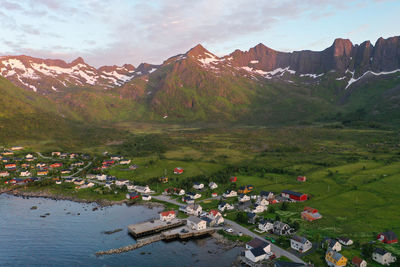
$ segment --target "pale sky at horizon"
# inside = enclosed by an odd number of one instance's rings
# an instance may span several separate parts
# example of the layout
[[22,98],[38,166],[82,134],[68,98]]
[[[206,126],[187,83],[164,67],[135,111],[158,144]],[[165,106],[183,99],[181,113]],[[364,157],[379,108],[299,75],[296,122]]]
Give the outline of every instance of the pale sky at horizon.
[[136,66],[143,62],[158,64],[170,57],[185,52],[199,43],[218,56],[226,55],[237,49],[246,50],[260,43],[279,51],[310,50],[322,50],[330,46],[336,38],[349,38],[355,45],[369,39],[373,44],[380,37],[386,38],[400,35],[400,1],[394,0],[307,0],[184,0],[155,0],[151,1],[137,0],[0,0],[0,24],[2,31],[0,38],[0,55],[26,55],[45,58],[57,58],[69,61],[81,56],[90,64],[96,66],[130,63]]

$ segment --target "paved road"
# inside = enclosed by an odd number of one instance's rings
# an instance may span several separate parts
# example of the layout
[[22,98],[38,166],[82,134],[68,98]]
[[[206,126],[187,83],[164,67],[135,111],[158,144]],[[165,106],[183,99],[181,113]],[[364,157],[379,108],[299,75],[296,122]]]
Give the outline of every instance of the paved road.
[[52,159],[52,157],[48,157],[43,155],[39,152],[35,152],[39,155],[39,157],[46,159]]
[[[294,262],[301,263],[305,264],[305,262],[295,255],[289,252],[284,249],[279,247],[271,242],[271,250],[274,252],[277,257],[284,256],[288,258]],[[263,240],[265,240],[264,238],[260,236],[246,228],[240,225],[233,221],[224,218],[226,224],[229,224],[233,230],[237,232],[241,232],[246,235]],[[158,196],[153,196],[153,198],[163,201],[171,203],[177,205],[181,205],[183,204],[177,202],[176,200],[172,199],[168,196],[162,195]]]

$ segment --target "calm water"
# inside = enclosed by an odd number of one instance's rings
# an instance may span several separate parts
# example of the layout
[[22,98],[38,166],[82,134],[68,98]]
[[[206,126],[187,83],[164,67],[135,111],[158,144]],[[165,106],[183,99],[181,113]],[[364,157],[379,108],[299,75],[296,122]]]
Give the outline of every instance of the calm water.
[[[82,204],[69,201],[58,201],[40,198],[25,199],[2,194],[0,198],[0,266],[230,266],[240,251],[237,247],[228,251],[219,249],[211,237],[185,242],[175,241],[167,243],[163,242],[157,242],[133,251],[122,254],[98,257],[93,254],[97,251],[110,249],[128,245],[136,241],[127,234],[126,225],[143,221],[158,216],[159,209],[150,209],[140,206],[114,206],[91,211],[97,205],[91,204]],[[113,230],[121,227],[123,231],[109,235],[102,233],[104,231]],[[39,216],[47,213],[51,213],[45,219]],[[33,205],[38,206],[37,210],[30,210]],[[145,255],[140,254],[145,251]]]

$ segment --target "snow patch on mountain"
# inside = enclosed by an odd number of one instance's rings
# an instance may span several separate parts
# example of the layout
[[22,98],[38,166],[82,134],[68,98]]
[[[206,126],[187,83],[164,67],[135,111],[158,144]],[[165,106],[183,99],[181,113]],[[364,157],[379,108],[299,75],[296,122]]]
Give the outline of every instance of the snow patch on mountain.
[[320,73],[322,74],[300,74],[300,77],[309,77],[315,79],[320,77],[324,75],[324,73]]
[[375,72],[371,71],[367,71],[359,77],[358,78],[354,78],[354,71],[352,72],[348,71],[353,74],[352,75],[351,79],[349,80],[347,85],[345,89],[347,89],[354,83],[360,80],[364,77],[369,74],[376,76],[385,75],[393,74],[399,72],[400,72],[400,69],[397,69],[392,71]]

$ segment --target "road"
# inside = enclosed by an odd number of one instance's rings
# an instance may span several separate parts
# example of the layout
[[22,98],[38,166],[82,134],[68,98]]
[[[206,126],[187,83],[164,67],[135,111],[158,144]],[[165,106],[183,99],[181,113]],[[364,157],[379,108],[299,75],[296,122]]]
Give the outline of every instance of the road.
[[[275,253],[276,257],[279,257],[284,256],[288,258],[294,262],[305,264],[307,264],[305,262],[295,255],[282,248],[281,248],[276,245],[272,243],[271,244],[271,250]],[[233,221],[224,218],[226,224],[230,225],[232,229],[236,231],[237,232],[242,232],[242,233],[251,237],[260,239],[265,241],[265,239],[257,234],[242,226]],[[173,199],[169,197],[164,195],[159,195],[161,196],[153,196],[153,198],[170,203],[181,206],[182,204]]]
[[52,159],[52,157],[48,157],[43,155],[39,152],[35,152],[39,155],[39,157],[46,159]]

